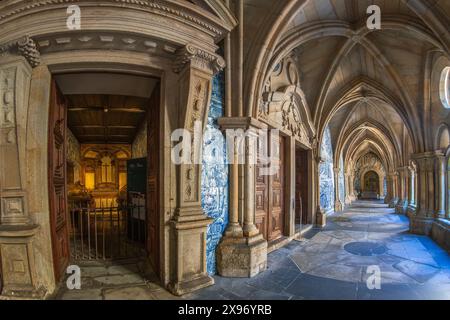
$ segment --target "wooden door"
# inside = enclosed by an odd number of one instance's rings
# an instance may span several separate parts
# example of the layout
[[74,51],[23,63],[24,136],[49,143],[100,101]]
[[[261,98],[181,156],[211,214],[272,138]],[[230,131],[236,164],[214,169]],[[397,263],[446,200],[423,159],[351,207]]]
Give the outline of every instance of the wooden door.
[[[272,143],[269,151],[271,156],[278,156],[279,162],[275,174],[271,175],[267,175],[267,166],[259,161],[256,170],[256,225],[266,240],[271,241],[275,240],[283,236],[285,220],[285,198],[284,194],[285,190],[284,161],[284,142],[283,138],[272,138]],[[272,165],[277,165],[277,163],[272,163]]]
[[65,272],[70,258],[69,243],[67,201],[66,178],[66,140],[67,110],[65,100],[54,81],[53,80],[51,90],[51,97],[49,114],[48,155],[48,173],[50,218],[54,266],[56,280],[59,281]]
[[255,211],[255,224],[259,230],[263,235],[265,239],[267,239],[268,225],[267,221],[268,217],[269,207],[269,187],[268,183],[270,178],[264,173],[266,166],[261,163],[260,159],[258,159],[258,164],[256,168],[256,189],[255,198],[256,202]]
[[151,97],[147,114],[147,122],[148,126],[147,139],[147,167],[148,165],[147,174],[147,248],[150,261],[156,273],[159,274],[160,270],[160,234],[159,193],[160,171],[159,161],[160,149],[160,85],[158,84],[155,88]]
[[284,190],[285,184],[284,169],[285,171],[284,160],[284,139],[280,137],[272,137],[271,152],[272,157],[279,159],[278,163],[272,163],[272,165],[277,165],[276,174],[269,176],[269,201],[268,224],[268,241],[275,240],[281,237],[284,231],[284,225],[285,213],[284,209],[285,205]]

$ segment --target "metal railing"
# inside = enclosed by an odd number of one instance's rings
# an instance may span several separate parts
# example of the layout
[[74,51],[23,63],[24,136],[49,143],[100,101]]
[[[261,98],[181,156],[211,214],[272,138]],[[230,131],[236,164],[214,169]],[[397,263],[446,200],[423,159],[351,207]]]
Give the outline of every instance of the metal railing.
[[94,208],[73,205],[70,210],[70,239],[72,260],[104,260],[140,257],[145,251],[145,247],[147,236],[146,210],[144,206],[125,206]]

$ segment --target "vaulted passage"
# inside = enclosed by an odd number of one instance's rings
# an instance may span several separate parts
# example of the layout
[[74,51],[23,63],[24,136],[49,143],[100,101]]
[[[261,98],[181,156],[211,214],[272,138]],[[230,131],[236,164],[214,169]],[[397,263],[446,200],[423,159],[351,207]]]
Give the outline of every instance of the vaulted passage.
[[[268,255],[268,271],[250,279],[228,279],[216,277],[216,286],[202,290],[185,298],[192,299],[273,299],[292,300],[331,299],[335,300],[400,299],[432,299],[445,300],[450,299],[450,256],[428,237],[408,234],[409,222],[407,217],[395,214],[394,209],[390,209],[383,201],[374,201],[357,201],[340,213],[329,216],[327,227],[321,230],[312,230],[301,240],[292,242],[283,248]],[[371,284],[375,286],[373,266],[379,268],[381,279],[381,289],[369,289]]]

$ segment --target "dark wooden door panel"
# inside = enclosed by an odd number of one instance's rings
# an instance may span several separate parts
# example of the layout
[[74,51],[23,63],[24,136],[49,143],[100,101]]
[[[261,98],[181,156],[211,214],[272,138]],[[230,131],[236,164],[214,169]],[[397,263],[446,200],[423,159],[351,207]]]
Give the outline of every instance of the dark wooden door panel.
[[157,84],[150,99],[147,122],[148,124],[147,148],[148,158],[147,195],[147,221],[148,225],[147,236],[147,248],[150,261],[156,273],[159,274],[160,270],[160,232],[159,195],[160,167],[159,163],[160,145],[160,85]]
[[255,193],[256,204],[255,223],[260,232],[262,233],[265,239],[267,239],[268,224],[267,223],[269,203],[268,194],[268,176],[262,174],[265,168],[259,161],[256,171],[256,195]]
[[53,253],[55,276],[57,281],[62,277],[69,262],[70,256],[69,246],[67,200],[66,179],[66,140],[67,110],[65,100],[53,80],[52,84],[50,110],[49,114],[48,155],[49,195],[50,217]]
[[284,223],[284,169],[284,139],[276,137],[272,138],[271,151],[271,155],[277,159],[279,159],[278,163],[272,163],[277,166],[276,174],[270,176],[269,188],[271,192],[269,199],[269,223],[268,240],[275,240],[283,235]]
[[285,182],[284,171],[284,140],[280,138],[272,141],[274,142],[270,145],[276,147],[269,151],[272,156],[278,156],[279,162],[270,165],[277,165],[277,169],[274,175],[263,174],[268,172],[267,167],[259,161],[256,170],[256,225],[266,240],[270,241],[278,239],[283,235],[285,214],[284,195]]

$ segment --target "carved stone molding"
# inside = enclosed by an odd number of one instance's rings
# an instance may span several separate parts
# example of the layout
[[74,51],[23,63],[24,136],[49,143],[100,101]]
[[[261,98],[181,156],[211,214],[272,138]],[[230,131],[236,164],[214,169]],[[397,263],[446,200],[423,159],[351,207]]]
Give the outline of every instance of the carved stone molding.
[[25,36],[21,38],[10,42],[0,46],[0,55],[13,54],[17,54],[24,57],[33,68],[37,67],[40,63],[40,53],[38,50],[37,45],[33,39],[28,36]]
[[[193,12],[192,13],[175,3],[166,1],[156,0],[149,1],[135,0],[112,0],[108,1],[101,1],[104,6],[108,5],[112,7],[131,6],[137,7],[142,10],[143,8],[161,16],[171,16],[174,20],[184,21],[189,24],[194,24],[212,34],[217,39],[223,36],[224,31],[218,23],[214,23],[214,21],[202,16],[201,13]],[[33,1],[23,1],[12,9],[0,10],[0,21],[13,17],[15,15],[23,14],[37,8],[56,6],[63,4],[65,6],[71,3],[81,5],[84,3],[89,1],[77,0],[35,0]]]
[[176,59],[174,65],[173,69],[175,73],[180,73],[187,64],[190,63],[192,67],[198,68],[204,70],[211,70],[214,74],[224,69],[226,65],[225,60],[220,56],[214,53],[209,52],[193,45],[188,45],[178,51]]

